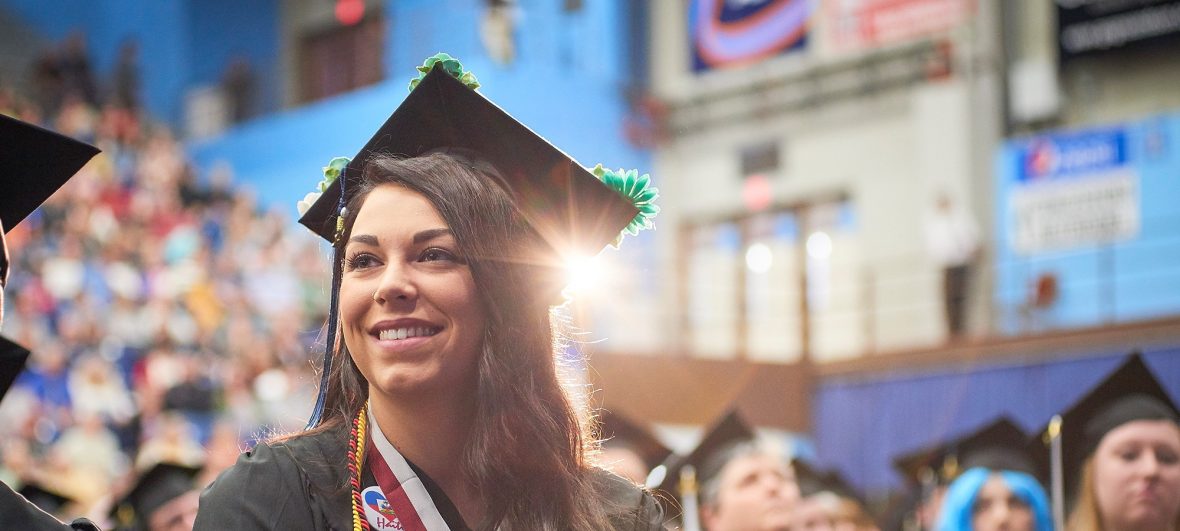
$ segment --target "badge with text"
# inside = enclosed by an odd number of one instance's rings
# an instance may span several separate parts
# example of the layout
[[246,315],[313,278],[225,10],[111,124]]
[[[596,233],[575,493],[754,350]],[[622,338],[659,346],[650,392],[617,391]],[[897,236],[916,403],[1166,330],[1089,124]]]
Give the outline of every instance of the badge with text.
[[365,489],[361,494],[366,518],[373,530],[388,530],[403,531],[404,527],[397,517],[393,508],[377,485]]

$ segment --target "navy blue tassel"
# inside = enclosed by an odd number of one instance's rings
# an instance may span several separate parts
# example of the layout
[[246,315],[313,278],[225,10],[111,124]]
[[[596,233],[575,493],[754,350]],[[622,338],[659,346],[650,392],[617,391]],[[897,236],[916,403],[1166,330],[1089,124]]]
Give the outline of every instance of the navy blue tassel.
[[[310,429],[319,425],[323,416],[334,348],[336,340],[338,316],[338,302],[343,265],[343,245],[339,240],[342,236],[342,230],[338,230],[335,236],[333,262],[330,308],[328,318],[327,340],[324,351],[321,378],[317,400],[305,429]],[[339,216],[343,217],[346,213],[344,208],[345,198],[345,176],[346,170],[342,170],[339,179],[341,184],[337,210]]]

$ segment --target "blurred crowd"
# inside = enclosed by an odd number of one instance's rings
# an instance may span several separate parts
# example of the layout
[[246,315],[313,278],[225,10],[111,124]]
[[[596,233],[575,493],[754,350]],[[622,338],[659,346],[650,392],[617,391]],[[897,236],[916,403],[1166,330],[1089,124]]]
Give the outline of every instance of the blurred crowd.
[[28,367],[0,405],[0,480],[15,486],[35,484],[70,497],[75,516],[104,505],[157,462],[203,465],[205,483],[234,461],[242,448],[271,431],[302,427],[316,391],[309,348],[319,337],[327,303],[326,254],[312,237],[296,230],[285,213],[261,210],[250,192],[234,184],[230,168],[214,168],[200,176],[168,129],[145,120],[137,106],[132,72],[113,76],[110,90],[99,90],[78,41],[71,40],[34,65],[35,100],[0,86],[0,112],[41,125],[98,146],[104,151],[30,218],[7,234],[13,261],[7,291],[4,334],[34,351]]

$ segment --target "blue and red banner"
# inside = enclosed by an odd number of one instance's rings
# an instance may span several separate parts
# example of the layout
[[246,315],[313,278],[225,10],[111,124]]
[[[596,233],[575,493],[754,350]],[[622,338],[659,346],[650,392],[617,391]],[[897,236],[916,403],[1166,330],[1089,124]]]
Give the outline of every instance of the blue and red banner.
[[693,54],[693,70],[697,72],[758,62],[769,57],[803,48],[806,44],[813,2],[809,0],[692,0],[689,15],[690,35]]

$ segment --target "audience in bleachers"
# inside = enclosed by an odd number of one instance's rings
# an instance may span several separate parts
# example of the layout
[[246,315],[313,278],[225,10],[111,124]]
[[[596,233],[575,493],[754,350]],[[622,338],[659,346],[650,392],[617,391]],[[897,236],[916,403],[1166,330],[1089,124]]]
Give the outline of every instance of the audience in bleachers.
[[220,167],[200,176],[169,131],[139,117],[126,88],[110,91],[112,102],[100,102],[88,65],[50,68],[48,55],[37,71],[54,90],[34,102],[0,87],[0,111],[98,145],[104,152],[29,219],[7,234],[14,261],[6,298],[5,334],[34,351],[29,367],[0,406],[0,477],[9,484],[50,483],[79,502],[72,515],[84,514],[156,462],[205,463],[208,479],[233,462],[240,448],[270,431],[300,428],[311,408],[314,385],[309,346],[318,338],[326,304],[326,253],[282,212],[262,210],[250,194],[232,185],[232,169]]

